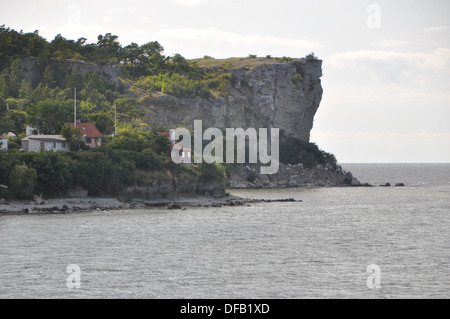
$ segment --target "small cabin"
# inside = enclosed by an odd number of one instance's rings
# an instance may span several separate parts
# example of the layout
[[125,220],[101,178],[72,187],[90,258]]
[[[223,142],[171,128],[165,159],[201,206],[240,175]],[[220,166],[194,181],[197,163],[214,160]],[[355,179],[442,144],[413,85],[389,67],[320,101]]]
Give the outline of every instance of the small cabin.
[[65,138],[60,135],[31,135],[21,140],[22,150],[26,152],[35,152],[52,151],[56,152],[57,151],[70,151],[70,145],[67,143]]

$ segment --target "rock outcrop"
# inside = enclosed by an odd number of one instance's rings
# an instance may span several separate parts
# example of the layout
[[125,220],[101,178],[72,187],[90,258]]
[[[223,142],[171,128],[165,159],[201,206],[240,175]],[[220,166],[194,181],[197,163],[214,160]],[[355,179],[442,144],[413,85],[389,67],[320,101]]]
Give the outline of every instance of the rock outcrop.
[[148,179],[145,185],[127,187],[120,195],[120,198],[125,201],[136,199],[149,200],[174,200],[178,198],[193,198],[197,196],[202,196],[221,197],[225,196],[225,179],[219,180],[207,180],[192,176],[193,177],[181,176],[169,176],[165,177],[161,177]]
[[273,175],[263,175],[259,174],[259,169],[258,165],[243,165],[237,166],[230,170],[230,176],[228,182],[229,188],[275,188],[298,187],[325,187],[348,186],[364,186],[350,172],[346,172],[338,165],[334,167],[330,165],[323,166],[319,165],[314,168],[304,168],[301,164],[297,165],[290,165],[280,164],[280,168],[278,173]]
[[297,73],[297,67],[291,63],[273,60],[265,59],[259,64],[228,69],[224,71],[232,73],[232,87],[229,96],[204,99],[200,98],[177,98],[165,95],[159,96],[149,100],[147,106],[147,119],[150,124],[156,126],[164,125],[173,127],[184,126],[193,126],[194,120],[202,120],[205,128],[211,127],[220,128],[280,128],[286,136],[296,137],[304,141],[309,141],[314,118],[322,98],[323,90],[321,84],[322,68],[322,60],[301,59],[297,61],[302,61],[301,80],[295,82],[293,78]]

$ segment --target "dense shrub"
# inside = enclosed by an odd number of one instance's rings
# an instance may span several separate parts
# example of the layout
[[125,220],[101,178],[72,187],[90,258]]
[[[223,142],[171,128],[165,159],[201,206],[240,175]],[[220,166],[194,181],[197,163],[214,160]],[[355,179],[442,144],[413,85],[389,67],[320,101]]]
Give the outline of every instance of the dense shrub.
[[291,164],[293,165],[301,163],[307,168],[311,168],[319,164],[323,165],[328,164],[335,166],[337,162],[336,158],[331,154],[320,150],[316,144],[302,141],[296,138],[288,137],[290,138],[283,138],[280,142],[280,162],[286,164]]
[[[101,147],[87,151],[73,152],[10,153],[6,152],[0,152],[0,184],[8,186],[8,190],[1,187],[2,191],[0,198],[28,198],[34,194],[41,194],[47,197],[56,197],[63,196],[71,189],[78,187],[86,189],[91,196],[117,195],[124,187],[132,185],[138,181],[137,170],[153,171],[172,170],[180,170],[185,168],[180,165],[175,165],[167,155],[159,155],[151,149],[146,149],[141,152],[122,150],[116,150],[109,147]],[[169,161],[173,166],[169,165]]]
[[28,168],[27,166],[23,165],[16,165],[12,171],[9,178],[9,187],[11,192],[15,198],[22,199],[27,199],[31,198],[34,193],[37,182],[37,174],[36,170],[32,168]]
[[42,194],[46,196],[58,195],[69,189],[72,184],[72,180],[73,172],[72,168],[74,164],[71,158],[62,153],[46,152],[37,154],[33,154],[32,158],[28,165],[37,171],[37,185],[36,190],[38,194]]
[[210,164],[206,163],[202,163],[197,166],[200,176],[200,177],[205,180],[209,180],[222,179],[224,178],[226,173],[225,171],[225,167],[222,165],[215,163]]
[[153,92],[160,92],[164,94],[171,95],[179,98],[194,97],[208,98],[214,95],[224,95],[228,94],[231,87],[231,73],[221,73],[217,74],[209,73],[200,74],[198,71],[193,75],[187,76],[174,73],[168,73],[144,77],[136,82],[136,87],[145,90],[149,90]]

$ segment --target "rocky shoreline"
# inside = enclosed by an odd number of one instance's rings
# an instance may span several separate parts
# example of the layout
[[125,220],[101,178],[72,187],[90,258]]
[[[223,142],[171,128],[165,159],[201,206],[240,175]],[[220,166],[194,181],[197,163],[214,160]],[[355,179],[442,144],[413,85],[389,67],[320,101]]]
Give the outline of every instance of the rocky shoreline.
[[230,195],[222,198],[202,196],[191,198],[180,198],[175,201],[169,200],[134,200],[125,202],[112,198],[79,198],[57,199],[33,201],[14,201],[8,202],[6,201],[0,202],[0,215],[9,214],[55,214],[102,211],[101,212],[122,210],[143,209],[160,208],[172,210],[175,209],[182,209],[208,207],[229,207],[244,206],[259,203],[282,202],[301,202],[301,200],[295,200],[291,198],[274,200],[270,199],[249,199]]
[[333,166],[329,164],[325,165],[318,165],[313,168],[306,168],[301,164],[294,165],[286,164],[280,164],[278,173],[271,175],[263,175],[259,174],[260,170],[260,165],[256,164],[250,164],[248,165],[240,165],[230,170],[231,173],[228,180],[230,188],[240,189],[257,188],[281,188],[304,187],[327,187],[350,186],[371,186],[361,182],[349,172],[344,171],[341,166],[337,165]]
[[[186,198],[178,198],[174,200],[150,200],[136,199],[124,201],[114,198],[93,198],[89,197],[77,198],[53,199],[44,200],[36,196],[33,201],[24,201],[14,200],[9,202],[0,198],[0,215],[41,214],[58,214],[84,212],[93,212],[97,211],[102,212],[122,210],[145,209],[150,209],[155,208],[173,210],[184,210],[190,208],[227,207],[250,206],[251,204],[281,202],[302,202],[302,200],[296,200],[292,198],[278,199],[257,199],[245,198],[227,194],[228,195],[223,197],[205,196],[197,196]],[[372,185],[359,183],[358,185],[348,186],[346,187],[375,187]],[[253,189],[270,188],[257,185],[253,187],[247,185],[244,189]],[[286,185],[278,187],[280,189],[297,187]],[[397,183],[395,187],[404,187],[404,183]],[[379,187],[389,187],[392,186],[388,183]],[[317,188],[317,185],[311,185],[310,188]],[[240,189],[239,186],[233,189]],[[340,185],[342,188],[346,185]]]
[[[177,181],[176,191],[169,187],[164,193],[160,184],[153,187],[147,187],[138,192],[135,188],[126,190],[121,198],[98,198],[77,195],[58,199],[43,199],[36,195],[32,201],[7,201],[0,198],[0,215],[9,214],[56,214],[80,212],[107,211],[157,208],[170,209],[182,209],[206,207],[219,207],[252,205],[256,203],[285,202],[302,202],[291,198],[274,200],[266,199],[251,199],[234,196],[226,193],[224,183],[212,183],[208,188],[202,187],[202,192],[196,194],[189,185],[189,181]],[[328,165],[307,169],[299,165],[287,165],[281,164],[279,172],[274,175],[258,175],[259,165],[245,166],[239,166],[230,172],[227,189],[266,189],[337,187],[374,187],[366,183],[362,183],[349,172],[344,171],[340,166],[332,167]],[[390,182],[379,187],[391,187]],[[396,187],[406,186],[402,183],[396,183]]]

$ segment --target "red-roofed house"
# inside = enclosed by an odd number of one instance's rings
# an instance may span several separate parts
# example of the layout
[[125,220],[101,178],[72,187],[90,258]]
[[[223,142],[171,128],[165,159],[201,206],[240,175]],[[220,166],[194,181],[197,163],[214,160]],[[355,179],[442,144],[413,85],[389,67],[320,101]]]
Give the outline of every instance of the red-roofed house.
[[[103,136],[98,130],[92,123],[77,123],[76,126],[80,128],[82,133],[83,133],[83,140],[87,146],[94,148],[102,146],[102,142]],[[72,122],[71,124],[72,128],[74,125]]]

